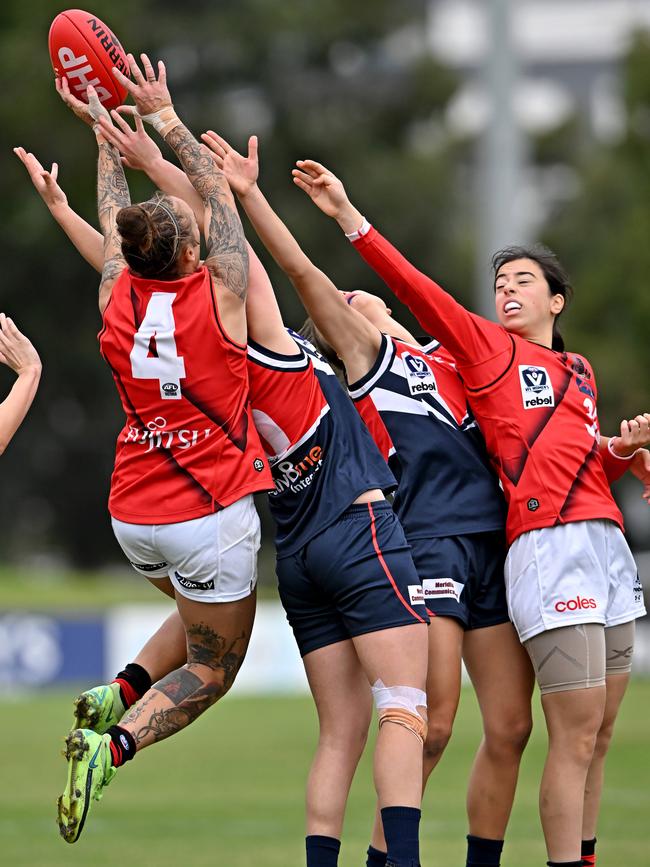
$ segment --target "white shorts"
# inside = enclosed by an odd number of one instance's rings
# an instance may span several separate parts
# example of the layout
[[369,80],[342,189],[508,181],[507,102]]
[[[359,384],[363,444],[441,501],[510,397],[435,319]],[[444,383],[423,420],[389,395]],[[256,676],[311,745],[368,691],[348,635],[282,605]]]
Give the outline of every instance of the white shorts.
[[220,511],[200,518],[177,523],[149,525],[126,523],[112,517],[113,531],[128,560],[138,573],[152,579],[169,577],[176,592],[195,601],[215,603],[236,601],[251,594],[257,582],[257,555],[260,545],[260,523],[252,495],[248,495]]
[[608,627],[628,622],[644,615],[643,591],[636,564],[622,532],[613,522],[602,520],[589,520],[533,530],[519,536],[510,547],[505,564],[506,592],[510,617],[522,642],[542,632],[563,626],[588,623],[600,623]]

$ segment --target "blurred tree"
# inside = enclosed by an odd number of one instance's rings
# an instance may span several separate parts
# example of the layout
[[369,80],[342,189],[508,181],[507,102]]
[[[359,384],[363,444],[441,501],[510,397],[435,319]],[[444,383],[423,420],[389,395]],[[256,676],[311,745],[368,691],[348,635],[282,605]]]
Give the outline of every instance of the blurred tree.
[[[128,49],[167,61],[170,87],[180,114],[195,131],[214,127],[239,148],[251,132],[261,135],[262,186],[314,260],[341,285],[378,287],[378,282],[341,239],[339,230],[318,212],[291,183],[290,171],[295,159],[311,155],[341,175],[358,205],[424,268],[456,286],[470,286],[471,263],[464,255],[466,229],[458,214],[454,184],[454,154],[443,128],[442,111],[455,86],[452,76],[429,59],[425,38],[426,0],[375,0],[371,3],[252,0],[193,0],[182,7],[170,0],[143,0],[127,4],[93,0],[92,11],[110,24]],[[78,258],[37,197],[10,147],[21,144],[46,163],[60,162],[60,179],[73,206],[94,223],[95,146],[89,131],[67,112],[55,95],[46,45],[49,23],[61,7],[60,2],[5,0],[0,9],[0,74],[6,83],[0,101],[0,136],[3,167],[0,178],[5,220],[2,303],[39,347],[45,364],[41,391],[29,419],[2,462],[4,495],[0,505],[0,539],[6,557],[18,559],[48,551],[77,565],[91,566],[119,558],[105,508],[115,437],[123,421],[111,378],[98,356],[95,336],[100,326],[96,303],[97,276]],[[304,316],[285,280],[272,268],[288,323],[299,324]],[[133,199],[148,197],[150,186],[143,178],[129,174]],[[2,371],[0,387],[6,389],[11,379]]]

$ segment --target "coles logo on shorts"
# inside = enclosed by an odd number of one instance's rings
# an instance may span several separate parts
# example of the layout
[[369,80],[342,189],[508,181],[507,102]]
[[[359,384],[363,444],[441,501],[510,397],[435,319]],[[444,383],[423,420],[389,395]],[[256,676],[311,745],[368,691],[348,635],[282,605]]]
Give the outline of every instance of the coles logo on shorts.
[[543,367],[519,365],[519,375],[524,409],[544,407],[553,407],[555,404],[553,388],[547,370]]
[[573,612],[588,609],[594,609],[598,607],[596,600],[593,598],[589,598],[578,596],[567,601],[560,600],[554,605],[555,609],[558,613]]
[[408,585],[409,594],[411,605],[425,605],[424,598],[423,589],[421,585]]
[[436,380],[431,368],[424,358],[408,353],[403,353],[402,359],[409,389],[411,394],[417,396],[424,393],[438,392]]

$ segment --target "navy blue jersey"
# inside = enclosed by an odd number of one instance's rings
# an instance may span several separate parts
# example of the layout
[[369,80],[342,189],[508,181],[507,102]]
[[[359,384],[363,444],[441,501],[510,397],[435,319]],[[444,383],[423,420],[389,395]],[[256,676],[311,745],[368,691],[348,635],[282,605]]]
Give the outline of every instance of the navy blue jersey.
[[296,354],[288,356],[273,352],[249,340],[248,352],[250,391],[254,422],[268,456],[275,485],[270,495],[270,508],[276,524],[276,547],[280,557],[292,554],[333,523],[363,493],[372,489],[393,490],[397,483],[369,433],[329,365],[308,341],[289,330],[296,344]]
[[399,482],[393,505],[409,539],[462,535],[502,529],[504,525],[505,507],[498,481],[491,468],[480,431],[468,408],[464,387],[457,373],[451,356],[435,341],[423,348],[383,335],[380,351],[373,367],[362,379],[350,386],[350,394],[385,458],[389,460]]

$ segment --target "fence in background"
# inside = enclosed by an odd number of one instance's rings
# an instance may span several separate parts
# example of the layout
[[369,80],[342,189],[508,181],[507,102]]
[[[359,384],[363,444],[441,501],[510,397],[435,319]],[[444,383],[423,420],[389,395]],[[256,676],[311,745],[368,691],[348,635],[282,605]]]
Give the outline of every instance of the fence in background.
[[[65,616],[21,611],[0,612],[0,690],[4,693],[55,686],[68,683],[94,685],[112,679],[116,673],[135,657],[139,649],[172,610],[167,604],[147,606],[122,606],[100,615]],[[307,685],[300,658],[281,606],[275,602],[260,602],[247,657],[232,692],[253,694],[306,691]],[[650,618],[646,618],[638,624],[634,669],[637,676],[650,676]]]

